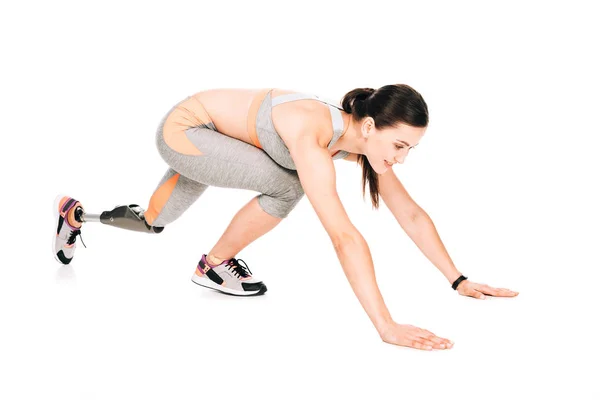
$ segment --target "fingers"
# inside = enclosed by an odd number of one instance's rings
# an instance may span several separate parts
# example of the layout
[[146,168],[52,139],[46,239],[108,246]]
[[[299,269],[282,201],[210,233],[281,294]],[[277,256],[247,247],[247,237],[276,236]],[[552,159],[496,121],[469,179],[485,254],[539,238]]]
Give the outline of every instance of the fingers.
[[477,290],[485,294],[497,297],[513,297],[519,294],[516,292],[503,288],[494,288],[484,284],[483,285],[479,285],[477,286]]
[[418,338],[420,338],[422,342],[426,345],[436,349],[449,349],[453,346],[453,342],[447,339],[439,337],[428,331],[423,330],[423,333],[418,334]]
[[427,330],[421,328],[420,332],[420,336],[427,338],[427,339],[435,341],[437,343],[445,344],[448,345],[453,344],[453,342],[446,338],[439,337]]
[[411,347],[422,350],[432,350],[432,346],[430,345],[425,344],[421,339],[415,339],[410,342],[410,347]]
[[520,293],[515,291],[514,291],[504,288],[499,288],[498,291],[500,291],[500,296],[507,297],[513,297],[518,295]]
[[437,349],[449,349],[453,347],[453,342],[448,339],[437,336],[428,330],[417,328],[416,332],[414,333],[415,337],[414,341],[425,347],[426,350]]
[[463,293],[464,295],[472,297],[483,300],[485,299],[485,295],[481,292],[477,290],[470,288],[472,289],[467,290]]
[[446,339],[439,338],[432,334],[425,337],[421,336],[418,334],[414,334],[409,336],[408,340],[404,343],[399,344],[403,345],[421,350],[425,350],[429,351],[435,349],[448,349],[452,348],[453,344],[452,342]]
[[479,299],[485,299],[485,295],[497,297],[513,297],[518,296],[519,292],[514,291],[504,288],[495,288],[490,286],[486,284],[481,284],[473,282],[464,281],[462,282],[466,283],[458,286],[458,291],[461,295],[473,297]]
[[429,351],[435,349],[448,349],[452,347],[452,345],[438,344],[423,338],[418,337],[413,339],[410,343],[410,347],[411,347],[422,350],[427,350]]
[[[479,299],[485,299],[485,295],[477,290],[478,289],[484,285],[469,282],[469,284],[467,285],[459,285],[458,287],[458,291],[461,295],[473,297]],[[462,282],[466,282],[468,281],[464,281]]]
[[379,332],[385,342],[397,345],[415,348],[421,350],[446,349],[452,348],[454,343],[447,339],[439,337],[429,331],[410,325],[400,325],[394,323],[393,325],[387,326]]

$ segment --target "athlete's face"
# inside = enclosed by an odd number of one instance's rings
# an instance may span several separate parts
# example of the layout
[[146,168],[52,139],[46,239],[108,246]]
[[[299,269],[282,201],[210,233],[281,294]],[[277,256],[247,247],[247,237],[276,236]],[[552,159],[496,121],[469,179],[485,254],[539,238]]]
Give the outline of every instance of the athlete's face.
[[383,129],[377,129],[372,118],[368,117],[363,123],[361,127],[361,132],[366,139],[366,155],[375,172],[379,174],[383,174],[396,163],[403,163],[410,150],[418,144],[425,133],[427,127],[415,127],[403,124]]

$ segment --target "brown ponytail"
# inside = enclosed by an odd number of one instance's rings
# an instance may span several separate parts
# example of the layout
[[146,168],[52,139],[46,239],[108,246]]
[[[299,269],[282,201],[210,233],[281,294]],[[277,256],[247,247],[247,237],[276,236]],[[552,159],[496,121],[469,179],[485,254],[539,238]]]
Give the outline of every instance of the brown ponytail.
[[[341,104],[344,111],[352,116],[353,120],[357,122],[368,116],[374,118],[376,129],[382,129],[402,123],[416,127],[424,127],[428,125],[429,118],[427,105],[421,95],[408,85],[400,84],[384,86],[376,90],[371,88],[357,88],[347,93],[343,98]],[[379,209],[379,177],[370,164],[366,155],[359,154],[356,162],[362,166],[362,182],[363,198],[365,194],[367,181],[369,186],[371,201],[374,208]]]

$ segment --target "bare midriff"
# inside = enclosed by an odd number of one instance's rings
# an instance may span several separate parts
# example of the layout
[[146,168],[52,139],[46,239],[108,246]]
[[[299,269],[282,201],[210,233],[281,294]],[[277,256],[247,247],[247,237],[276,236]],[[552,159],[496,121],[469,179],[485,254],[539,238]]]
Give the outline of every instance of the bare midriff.
[[[203,106],[218,132],[256,146],[258,138],[249,131],[249,115],[252,111],[253,102],[260,102],[270,89],[213,89],[200,92],[193,95]],[[313,120],[320,121],[319,125],[328,130],[329,134],[333,135],[331,115],[327,105],[313,99],[306,99],[280,104],[272,109],[272,121],[276,131],[286,144],[291,143],[298,131],[297,127],[285,122],[294,113],[308,111],[314,115]],[[289,93],[297,93],[295,91],[280,89],[272,89],[271,94],[272,98]]]

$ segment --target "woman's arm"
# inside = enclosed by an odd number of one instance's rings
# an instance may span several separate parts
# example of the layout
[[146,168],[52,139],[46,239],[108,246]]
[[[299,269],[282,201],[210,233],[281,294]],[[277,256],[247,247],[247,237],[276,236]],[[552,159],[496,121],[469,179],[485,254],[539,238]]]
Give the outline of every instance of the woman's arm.
[[337,193],[335,169],[327,146],[331,139],[331,131],[323,131],[313,113],[307,113],[294,113],[287,122],[296,130],[294,138],[286,143],[294,162],[304,191],[331,240],[345,274],[355,294],[377,330],[382,340],[388,343],[426,350],[448,348],[452,347],[452,343],[447,339],[439,337],[428,331],[411,325],[401,325],[393,322],[376,282],[373,263],[368,245],[362,236],[350,221]]
[[[431,220],[428,215],[412,198],[396,175],[393,169],[389,168],[387,171],[379,176],[379,190],[382,199],[401,227],[423,253],[440,271],[452,284],[461,274],[456,268],[449,256],[439,237]],[[350,154],[343,159],[350,161],[357,161],[357,154]]]
[[392,344],[426,350],[451,348],[453,343],[447,339],[438,337],[430,331],[406,324],[398,324],[393,321],[383,299],[376,282],[373,263],[368,245],[362,236],[350,221],[337,194],[335,182],[335,173],[333,162],[324,143],[319,144],[317,135],[308,133],[299,135],[297,139],[289,148],[297,169],[301,183],[308,198],[332,241],[334,248],[347,278],[355,294],[374,325],[383,341]]
[[314,133],[300,134],[298,138],[289,148],[305,193],[329,236],[348,280],[355,294],[377,330],[381,332],[392,320],[376,282],[373,264],[368,245],[360,233],[351,222],[340,200],[336,190],[336,177],[333,162],[328,150],[319,145],[317,137]]
[[[456,267],[441,240],[433,222],[427,213],[413,200],[391,168],[380,176],[379,182],[381,197],[402,228],[422,252],[446,278],[451,285],[461,274]],[[484,284],[463,281],[458,287],[458,292],[463,295],[484,299],[484,294],[504,297],[515,296],[519,293],[502,288],[497,289]]]
[[394,172],[391,168],[380,176],[379,183],[381,198],[390,210],[401,227],[423,253],[442,273],[450,283],[454,282],[461,274],[456,268],[437,233],[433,222],[428,215],[412,198],[408,193]]

